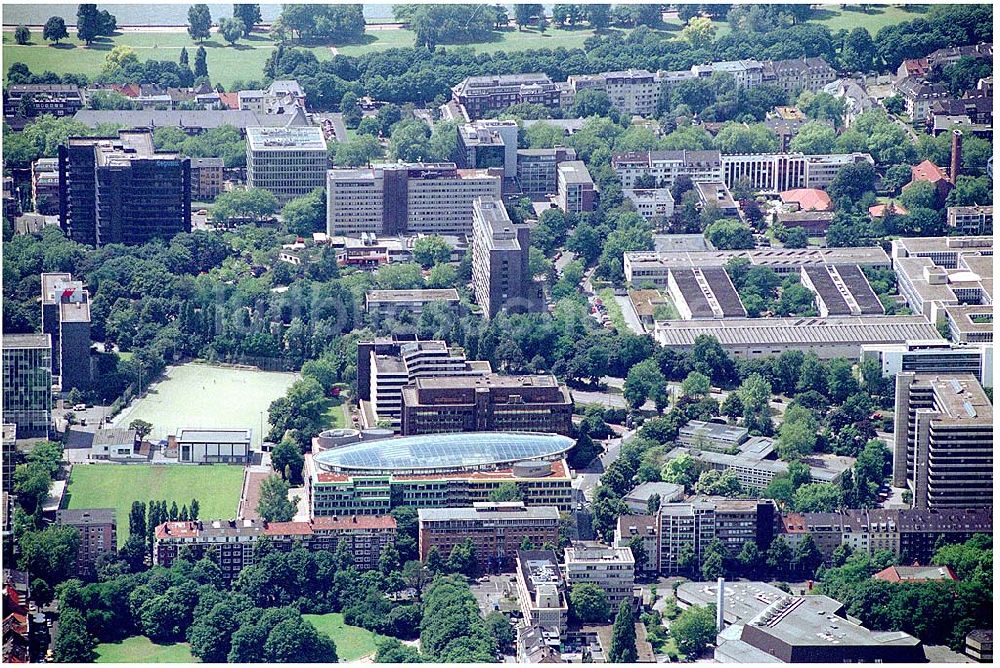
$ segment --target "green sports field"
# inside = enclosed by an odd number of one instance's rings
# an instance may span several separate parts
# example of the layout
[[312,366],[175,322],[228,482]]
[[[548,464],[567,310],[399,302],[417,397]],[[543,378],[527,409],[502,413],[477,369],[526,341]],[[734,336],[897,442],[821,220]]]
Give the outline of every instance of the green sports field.
[[331,613],[323,615],[303,615],[304,619],[312,623],[320,633],[332,639],[336,645],[338,658],[341,663],[356,660],[376,652],[375,642],[379,635],[360,627],[345,625],[343,614],[339,613]]
[[95,649],[97,656],[96,663],[191,663],[199,661],[190,653],[190,646],[186,643],[178,643],[167,645],[162,645],[154,643],[144,636],[134,636],[126,639],[119,643],[101,643]]
[[133,501],[167,500],[168,506],[175,500],[179,508],[197,497],[200,508],[199,516],[203,519],[233,518],[236,514],[242,489],[244,467],[222,464],[206,466],[163,465],[84,464],[73,467],[67,490],[66,509],[116,508],[118,545],[122,545],[128,537],[129,514]]
[[190,363],[168,368],[164,378],[151,386],[145,395],[128,406],[115,419],[114,426],[127,426],[132,420],[143,419],[153,424],[153,430],[147,440],[163,439],[180,428],[251,428],[253,445],[260,445],[262,433],[268,431],[267,412],[272,401],[283,396],[287,390],[299,377],[296,373],[269,372],[251,368],[222,367],[199,363]]

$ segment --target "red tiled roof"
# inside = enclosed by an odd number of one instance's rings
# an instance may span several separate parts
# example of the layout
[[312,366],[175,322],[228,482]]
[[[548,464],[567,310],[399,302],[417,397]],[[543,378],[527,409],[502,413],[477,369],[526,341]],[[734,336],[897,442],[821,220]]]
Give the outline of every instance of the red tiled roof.
[[313,532],[309,522],[299,522],[291,521],[289,522],[273,522],[266,525],[264,531],[265,535],[311,535]]
[[868,211],[871,218],[881,218],[885,216],[887,207],[895,214],[900,215],[906,215],[909,211],[900,204],[895,203],[891,203],[888,205],[880,204],[872,206]]
[[779,194],[783,203],[797,203],[802,211],[807,211],[811,210],[820,211],[827,211],[832,209],[832,200],[824,190],[803,188],[788,190]]
[[929,160],[925,160],[916,166],[911,167],[912,181],[927,181],[932,183],[936,183],[942,180],[949,181],[943,170]]
[[238,110],[239,106],[238,97],[238,93],[233,92],[231,93],[221,93],[219,94],[222,104],[230,110]]
[[311,523],[313,531],[357,529],[395,529],[397,525],[396,520],[390,515],[375,516],[361,515],[363,516],[354,515],[349,517],[343,516],[319,516],[312,519]]
[[922,582],[934,580],[957,580],[956,576],[949,566],[891,566],[873,575],[874,579],[895,583],[904,582]]
[[162,524],[156,527],[155,533],[156,539],[161,539],[169,537],[173,538],[186,537],[194,537],[198,535],[197,522],[185,521],[170,521]]
[[807,533],[805,518],[801,514],[795,513],[789,513],[781,517],[782,526],[785,533]]

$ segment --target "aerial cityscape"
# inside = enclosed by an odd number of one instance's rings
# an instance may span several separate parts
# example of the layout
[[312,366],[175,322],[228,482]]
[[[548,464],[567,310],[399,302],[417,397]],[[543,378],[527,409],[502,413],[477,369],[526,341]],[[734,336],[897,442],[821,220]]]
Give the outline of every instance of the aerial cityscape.
[[3,4],[2,660],[6,663],[993,663],[993,10],[991,4],[167,4]]

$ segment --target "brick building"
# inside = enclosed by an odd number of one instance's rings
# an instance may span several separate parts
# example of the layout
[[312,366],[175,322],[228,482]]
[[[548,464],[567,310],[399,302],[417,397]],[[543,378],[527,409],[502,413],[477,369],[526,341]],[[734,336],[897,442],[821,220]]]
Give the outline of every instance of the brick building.
[[72,526],[80,532],[80,541],[76,557],[77,572],[85,578],[94,575],[97,561],[103,554],[114,555],[117,547],[117,541],[115,509],[58,510],[56,514],[56,524],[64,526]]

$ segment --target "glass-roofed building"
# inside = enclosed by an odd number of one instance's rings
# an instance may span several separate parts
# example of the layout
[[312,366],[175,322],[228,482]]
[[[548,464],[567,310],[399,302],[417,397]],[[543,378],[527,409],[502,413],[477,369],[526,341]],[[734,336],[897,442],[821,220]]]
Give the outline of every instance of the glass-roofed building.
[[406,505],[420,508],[469,506],[473,503],[488,500],[490,492],[506,483],[518,483],[527,505],[548,505],[570,510],[572,498],[570,470],[564,456],[574,443],[571,438],[555,434],[507,432],[480,432],[421,435],[352,445],[306,456],[305,476],[313,515],[384,514],[394,507]]

